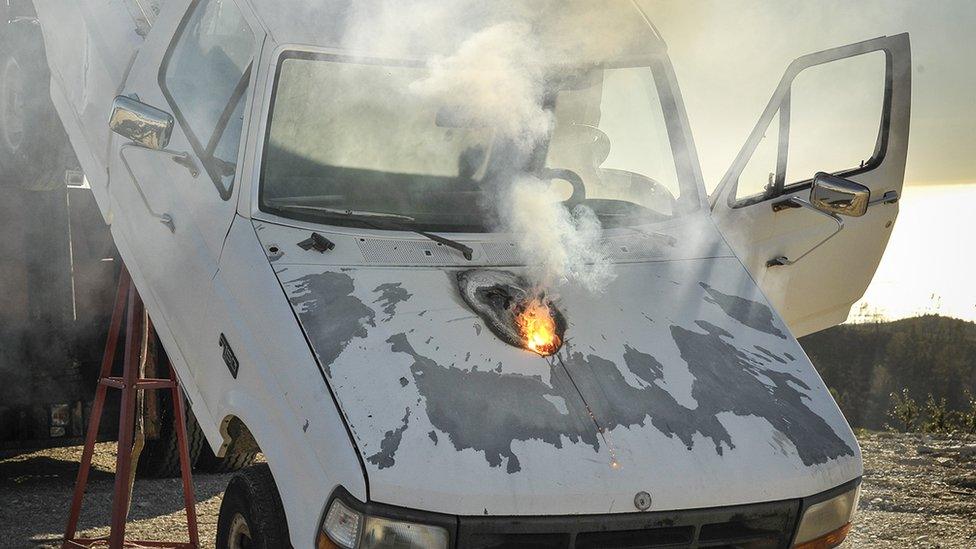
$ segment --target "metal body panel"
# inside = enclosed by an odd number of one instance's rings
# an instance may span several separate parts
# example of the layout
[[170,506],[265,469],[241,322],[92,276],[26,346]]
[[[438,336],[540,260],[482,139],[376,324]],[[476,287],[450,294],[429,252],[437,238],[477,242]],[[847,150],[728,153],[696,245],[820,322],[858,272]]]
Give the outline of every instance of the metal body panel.
[[[869,40],[803,56],[791,63],[749,138],[711,198],[715,219],[736,252],[798,337],[838,324],[846,320],[851,306],[864,294],[880,262],[898,214],[897,202],[874,202],[863,216],[845,218],[843,231],[831,237],[836,228],[834,221],[806,208],[776,212],[770,203],[789,198],[809,197],[809,184],[789,186],[782,195],[750,204],[735,204],[735,193],[739,175],[752,156],[764,132],[783,104],[788,104],[791,86],[795,77],[807,68],[877,51],[885,52],[887,62],[886,110],[875,154],[876,161],[838,174],[870,189],[872,201],[883,196],[901,195],[907,155],[911,104],[911,55],[908,33]],[[779,267],[766,267],[769,260],[780,257],[794,258],[809,252],[803,262]]]
[[[365,479],[355,450],[340,414],[272,269],[268,264],[250,220],[238,217],[231,228],[219,272],[215,277],[206,326],[198,336],[205,355],[198,369],[207,373],[208,381],[200,385],[202,399],[206,399],[216,421],[223,428],[231,415],[240,418],[257,440],[273,472],[286,512],[292,542],[296,547],[313,545],[325,502],[335,487],[342,486],[360,500],[368,499]],[[222,350],[218,343],[221,333],[225,336],[240,364],[237,379],[233,378],[222,358]],[[219,450],[218,437],[210,439],[215,451]]]
[[[501,342],[459,297],[455,278],[467,265],[409,267],[365,262],[356,237],[325,233],[337,245],[333,253],[305,252],[289,244],[303,239],[307,232],[259,222],[257,234],[267,248],[272,242],[286,252],[272,263],[332,387],[366,464],[372,501],[460,515],[532,515],[631,512],[636,491],[652,493],[655,509],[682,509],[777,500],[817,493],[861,475],[860,454],[849,427],[804,353],[737,259],[730,255],[707,217],[686,220],[686,236],[697,235],[694,245],[674,250],[695,250],[700,259],[668,258],[670,247],[662,245],[660,258],[616,265],[617,278],[598,295],[571,287],[560,288],[556,305],[567,320],[566,343],[556,356],[545,358]],[[499,267],[519,274],[520,267]]]
[[33,0],[43,34],[48,64],[51,70],[51,92],[54,103],[77,156],[98,200],[103,215],[108,221],[107,196],[110,134],[106,122],[111,111],[111,100],[118,92],[128,72],[132,59],[143,43],[143,37],[136,33],[136,26],[123,0],[101,1],[80,0],[69,2],[57,0]]

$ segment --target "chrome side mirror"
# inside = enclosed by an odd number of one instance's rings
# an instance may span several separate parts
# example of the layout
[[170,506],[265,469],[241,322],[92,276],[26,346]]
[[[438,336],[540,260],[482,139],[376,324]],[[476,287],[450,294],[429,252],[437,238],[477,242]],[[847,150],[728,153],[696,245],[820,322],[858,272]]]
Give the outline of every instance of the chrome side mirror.
[[158,150],[165,149],[169,142],[174,123],[173,117],[168,113],[127,96],[117,96],[114,100],[109,125],[113,132],[149,149]]
[[819,210],[831,214],[836,214],[854,217],[864,216],[869,206],[871,193],[869,188],[861,184],[823,172],[819,172],[815,174],[810,193],[810,203]]

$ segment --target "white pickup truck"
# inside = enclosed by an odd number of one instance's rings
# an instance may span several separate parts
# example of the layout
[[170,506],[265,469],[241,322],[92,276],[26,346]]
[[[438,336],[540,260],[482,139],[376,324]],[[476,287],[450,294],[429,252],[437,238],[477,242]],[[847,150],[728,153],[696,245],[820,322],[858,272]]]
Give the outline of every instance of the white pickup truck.
[[[432,2],[216,0],[12,0],[4,29],[3,76],[28,83],[49,76],[52,103],[212,450],[222,456],[234,435],[252,437],[268,460],[233,477],[220,507],[218,547],[416,548],[833,547],[844,541],[855,510],[863,462],[853,432],[795,338],[843,321],[872,278],[896,219],[905,166],[910,108],[910,54],[907,34],[881,37],[804,56],[793,61],[717,190],[707,196],[685,109],[664,42],[636,3],[615,1],[575,19],[570,2],[458,3],[465,16],[445,19]],[[497,228],[509,204],[492,199],[491,188],[526,174],[568,184],[566,208],[584,208],[600,222],[599,247],[613,273],[597,292],[569,280],[541,295],[530,281],[534,261],[521,235]],[[455,107],[468,98],[417,94],[432,71],[458,71],[444,82],[500,78],[511,66],[446,63],[487,30],[524,20],[537,51],[561,53],[531,71],[546,124],[525,155],[497,127]],[[41,110],[4,97],[5,155],[17,159],[16,144],[40,131]],[[47,63],[30,62],[12,44],[41,32]],[[538,346],[525,332],[528,306],[542,305],[545,336]],[[849,109],[851,123],[824,127],[827,113],[815,109]],[[503,101],[520,90],[498,84],[493,97]],[[867,112],[848,107],[850,99],[876,101]],[[470,59],[499,61],[490,47]],[[858,151],[846,143],[856,134],[865,138]]]

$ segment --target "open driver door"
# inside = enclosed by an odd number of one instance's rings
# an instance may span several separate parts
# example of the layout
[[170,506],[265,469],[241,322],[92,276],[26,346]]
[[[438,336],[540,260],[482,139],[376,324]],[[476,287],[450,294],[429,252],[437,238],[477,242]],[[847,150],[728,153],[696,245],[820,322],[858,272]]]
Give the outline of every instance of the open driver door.
[[710,199],[713,215],[724,236],[797,337],[843,322],[855,302],[863,295],[879,264],[898,213],[898,200],[903,186],[908,142],[911,96],[911,63],[908,33],[848,45],[800,57],[790,64],[754,130]]

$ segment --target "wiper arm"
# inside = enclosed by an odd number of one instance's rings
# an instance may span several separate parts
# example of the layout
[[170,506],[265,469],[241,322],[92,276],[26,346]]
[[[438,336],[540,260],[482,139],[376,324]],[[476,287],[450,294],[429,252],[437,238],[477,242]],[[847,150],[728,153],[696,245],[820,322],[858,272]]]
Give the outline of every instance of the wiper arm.
[[290,204],[284,204],[276,207],[287,210],[303,210],[319,212],[346,219],[350,219],[381,230],[402,230],[421,235],[433,241],[451,248],[460,251],[465,259],[471,261],[473,257],[473,249],[465,244],[434,234],[414,228],[408,223],[415,221],[413,217],[397,214],[379,212],[348,210],[326,207]]
[[343,209],[320,206],[293,204],[280,204],[275,207],[287,210],[297,210],[321,212],[359,220],[363,218],[380,218],[393,220],[414,221],[415,219],[409,216],[389,213]]

